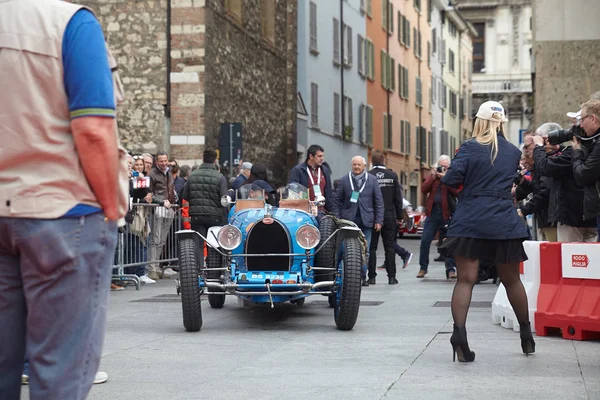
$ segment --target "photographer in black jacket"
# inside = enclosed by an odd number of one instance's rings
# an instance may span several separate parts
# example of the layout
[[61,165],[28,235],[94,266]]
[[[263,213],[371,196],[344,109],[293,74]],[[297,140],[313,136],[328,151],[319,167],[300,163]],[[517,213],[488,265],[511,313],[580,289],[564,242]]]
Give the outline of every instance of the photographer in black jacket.
[[[535,132],[528,132],[524,137],[523,141],[524,145],[523,151],[525,164],[527,164],[527,169],[530,173],[532,178],[530,183],[526,184],[527,181],[520,175],[515,181],[523,190],[530,189],[532,194],[531,199],[518,207],[518,212],[520,216],[525,217],[533,213],[537,226],[538,240],[548,241],[553,242],[557,242],[557,234],[556,223],[549,221],[549,206],[550,188],[552,184],[552,179],[546,176],[542,176],[536,169],[535,163],[532,157],[535,146],[533,138]],[[547,145],[545,149],[550,157],[555,156],[558,152]],[[546,132],[544,125],[556,125],[554,124],[544,124],[539,130],[543,127]]]
[[[378,245],[380,234],[383,241],[385,255],[385,267],[387,271],[389,284],[398,284],[396,277],[395,246],[398,220],[402,218],[403,204],[402,190],[396,173],[386,168],[384,164],[384,156],[381,151],[375,150],[372,155],[372,159],[373,169],[368,172],[377,179],[383,196],[384,206],[384,222],[380,232],[374,230],[371,239],[368,266],[368,270],[369,284],[376,284],[376,252]],[[403,249],[401,256],[405,268],[413,254]]]
[[596,220],[583,220],[583,200],[584,194],[583,187],[575,181],[573,173],[573,148],[569,146],[555,145],[550,144],[548,140],[548,133],[561,127],[557,124],[548,123],[540,126],[533,137],[535,148],[533,153],[535,169],[540,175],[552,178],[550,186],[548,222],[557,222],[557,236],[558,242],[585,242],[596,241]]
[[583,104],[579,121],[582,128],[586,136],[580,140],[576,137],[573,138],[574,158],[572,167],[574,176],[576,182],[584,187],[583,217],[588,220],[593,219],[600,215],[600,145],[598,141],[600,137],[600,100],[592,99]]

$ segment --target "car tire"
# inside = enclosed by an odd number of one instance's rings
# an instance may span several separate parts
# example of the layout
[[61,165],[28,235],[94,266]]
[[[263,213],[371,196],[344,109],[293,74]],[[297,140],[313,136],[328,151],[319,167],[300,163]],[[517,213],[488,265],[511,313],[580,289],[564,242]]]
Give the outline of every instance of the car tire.
[[[328,216],[324,216],[319,223],[320,238],[320,242],[317,248],[321,250],[315,255],[314,265],[320,267],[327,267],[334,268],[336,252],[336,239],[334,238],[329,241],[321,248],[322,244],[336,231],[337,227],[334,219]],[[334,272],[322,271],[317,270],[315,273],[315,282],[327,281],[328,280],[333,280]]]
[[337,289],[335,300],[334,313],[334,317],[336,325],[339,330],[351,330],[354,326],[357,320],[360,304],[361,290],[362,286],[361,271],[363,262],[362,245],[359,239],[355,237],[349,237],[344,239],[343,265],[341,267],[341,285]]
[[197,251],[200,251],[196,247],[196,242],[192,239],[181,239],[179,242],[180,258],[179,262],[180,272],[180,282],[184,328],[189,332],[196,332],[200,330],[203,322],[202,318],[200,292],[198,281]]
[[[223,264],[222,255],[217,251],[210,246],[207,245],[206,268],[221,268]],[[226,296],[225,294],[208,294],[208,301],[212,309],[213,308],[218,309],[223,307],[225,302]],[[221,275],[221,271],[207,271],[207,278],[212,279],[219,279]],[[225,290],[219,289],[209,289],[209,291],[223,291]]]

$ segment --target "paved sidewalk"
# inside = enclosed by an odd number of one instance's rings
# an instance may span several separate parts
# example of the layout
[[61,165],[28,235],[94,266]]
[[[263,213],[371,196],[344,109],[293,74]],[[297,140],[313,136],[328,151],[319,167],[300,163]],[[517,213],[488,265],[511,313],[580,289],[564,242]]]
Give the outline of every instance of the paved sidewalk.
[[[449,340],[452,329],[450,308],[433,306],[438,302],[449,302],[454,282],[446,281],[442,263],[432,263],[429,274],[422,281],[415,278],[418,268],[418,253],[408,268],[398,272],[399,285],[388,285],[385,271],[379,271],[378,284],[363,289],[362,302],[382,302],[362,306],[357,324],[351,332],[336,331],[332,312],[323,296],[309,298],[303,307],[289,305],[273,310],[266,308],[242,308],[233,297],[228,296],[224,309],[213,310],[203,301],[204,326],[198,334],[185,332],[182,325],[181,304],[171,297],[155,297],[175,294],[174,281],[162,281],[155,285],[145,285],[139,292],[131,288],[111,294],[108,328],[101,367],[110,377],[107,383],[94,386],[89,399],[138,399],[151,400],[210,399],[342,399],[346,400],[395,399],[600,399],[600,342],[578,342],[555,338],[536,338],[537,354],[527,357],[521,353],[519,333],[491,324],[491,308],[471,308],[467,325],[471,349],[477,353],[475,363],[453,363]],[[497,288],[489,281],[476,286],[473,301],[491,302]],[[404,239],[399,242],[413,252],[418,252],[419,240]],[[155,302],[134,302],[146,298]],[[22,398],[29,398],[25,387]]]

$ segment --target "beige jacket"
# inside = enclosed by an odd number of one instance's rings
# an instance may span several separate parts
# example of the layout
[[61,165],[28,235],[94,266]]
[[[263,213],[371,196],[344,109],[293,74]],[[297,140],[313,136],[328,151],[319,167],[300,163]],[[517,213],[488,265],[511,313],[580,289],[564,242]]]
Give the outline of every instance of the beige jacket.
[[[67,96],[64,87],[62,57],[62,40],[67,24],[75,13],[83,7],[63,1],[51,0],[0,0],[0,111],[0,188],[0,217],[48,219],[58,218],[79,203],[100,207],[96,198],[84,174],[71,131]],[[122,149],[122,164],[126,167],[126,158]],[[119,173],[127,179],[127,169]],[[125,214],[127,203],[125,199],[123,214]]]

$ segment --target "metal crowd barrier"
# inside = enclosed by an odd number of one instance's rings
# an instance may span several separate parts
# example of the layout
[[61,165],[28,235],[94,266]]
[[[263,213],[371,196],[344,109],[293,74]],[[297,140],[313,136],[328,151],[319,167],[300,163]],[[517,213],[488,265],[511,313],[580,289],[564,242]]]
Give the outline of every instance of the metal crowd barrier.
[[[112,281],[119,281],[125,284],[135,284],[138,291],[141,284],[139,277],[145,274],[151,261],[154,265],[158,264],[158,269],[162,278],[164,268],[178,268],[178,245],[176,233],[182,226],[181,209],[173,207],[169,209],[154,204],[134,203],[132,209],[133,221],[120,228],[117,246],[115,253]],[[151,243],[157,217],[169,217],[173,215],[173,219],[168,231],[163,245],[159,248],[156,260],[150,260],[151,254]]]

